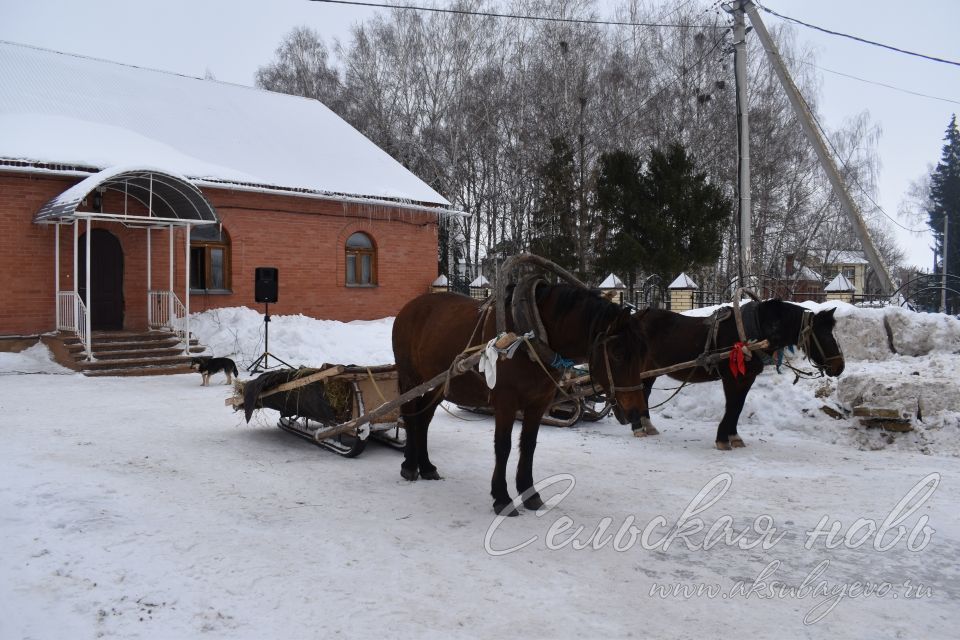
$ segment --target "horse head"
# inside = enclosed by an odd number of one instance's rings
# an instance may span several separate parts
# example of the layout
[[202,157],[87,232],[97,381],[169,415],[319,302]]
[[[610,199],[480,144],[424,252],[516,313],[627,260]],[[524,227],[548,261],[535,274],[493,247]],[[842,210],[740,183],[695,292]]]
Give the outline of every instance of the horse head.
[[633,314],[630,309],[623,309],[608,326],[606,330],[598,337],[590,354],[589,365],[593,380],[599,384],[613,406],[614,414],[621,424],[639,424],[643,413],[646,409],[646,399],[643,388],[643,343],[638,315]]
[[844,369],[845,363],[841,349],[833,333],[835,325],[834,308],[814,313],[798,305],[777,299],[760,301],[757,311],[761,336],[768,339],[774,349],[796,344],[820,371],[831,377],[839,376]]
[[815,313],[805,311],[805,321],[810,327],[808,334],[800,344],[801,347],[817,368],[831,377],[837,377],[844,371],[845,363],[842,351],[833,333],[836,321],[834,315],[836,307]]

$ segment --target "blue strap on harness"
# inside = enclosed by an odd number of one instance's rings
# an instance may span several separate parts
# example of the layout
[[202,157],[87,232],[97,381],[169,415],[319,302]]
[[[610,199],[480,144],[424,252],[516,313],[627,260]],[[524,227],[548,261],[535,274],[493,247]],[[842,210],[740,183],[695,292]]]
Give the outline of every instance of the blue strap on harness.
[[559,354],[555,354],[553,359],[550,363],[551,367],[559,369],[567,369],[571,367],[575,364],[573,360],[571,360],[564,358]]

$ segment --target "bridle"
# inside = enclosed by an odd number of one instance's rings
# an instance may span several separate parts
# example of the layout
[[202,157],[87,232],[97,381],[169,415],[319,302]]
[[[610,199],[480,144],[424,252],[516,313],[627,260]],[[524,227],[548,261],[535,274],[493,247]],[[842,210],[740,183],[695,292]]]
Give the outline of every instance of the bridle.
[[[804,310],[801,320],[800,327],[796,343],[807,355],[812,364],[819,370],[821,376],[825,375],[825,371],[829,362],[833,360],[844,360],[842,350],[838,342],[837,346],[838,352],[836,355],[828,356],[822,346],[816,334],[813,329],[813,325],[815,313],[809,310]],[[812,356],[811,345],[815,347],[820,356],[822,364],[817,362]]]

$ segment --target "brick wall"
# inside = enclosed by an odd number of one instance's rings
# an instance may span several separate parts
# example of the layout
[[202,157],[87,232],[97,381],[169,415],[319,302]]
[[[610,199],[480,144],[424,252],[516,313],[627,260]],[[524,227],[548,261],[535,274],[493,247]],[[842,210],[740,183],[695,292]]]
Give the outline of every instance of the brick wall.
[[[373,319],[394,315],[406,301],[426,291],[437,274],[437,223],[434,215],[391,207],[376,207],[309,198],[217,189],[203,191],[217,211],[231,240],[232,294],[191,295],[191,311],[244,305],[259,309],[253,294],[254,269],[259,266],[279,267],[279,302],[271,307],[271,313],[288,314],[300,313],[317,318],[338,320]],[[0,172],[0,302],[0,336],[35,334],[55,329],[54,239],[57,226],[33,224],[33,217],[42,205],[79,181],[73,178]],[[124,255],[125,329],[146,328],[147,272],[147,231],[141,228],[127,228],[117,223],[94,222],[93,227],[107,229],[119,239]],[[355,230],[369,234],[377,247],[378,287],[349,287],[345,285],[344,242]],[[169,233],[165,230],[151,231],[153,288],[166,289],[169,281]],[[73,226],[61,226],[61,290],[73,289]],[[179,229],[174,232],[175,291],[184,300],[185,233]],[[107,192],[104,211],[122,210],[118,194]],[[81,241],[87,226],[80,224]]]

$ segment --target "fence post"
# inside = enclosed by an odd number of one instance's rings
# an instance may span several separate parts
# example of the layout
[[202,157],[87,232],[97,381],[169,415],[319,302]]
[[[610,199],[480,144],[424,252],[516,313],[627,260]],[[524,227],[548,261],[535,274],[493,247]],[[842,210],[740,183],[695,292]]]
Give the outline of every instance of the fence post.
[[694,293],[699,287],[691,278],[682,272],[668,287],[670,294],[670,310],[676,312],[682,312],[694,309]]
[[440,275],[435,279],[431,285],[431,293],[441,293],[449,291],[449,282],[448,278],[444,275]]
[[615,275],[611,273],[598,285],[601,295],[608,300],[617,304],[622,305],[624,301],[624,292],[626,288],[622,281]]
[[841,272],[824,288],[827,301],[832,301],[834,300],[852,303],[856,288]]

